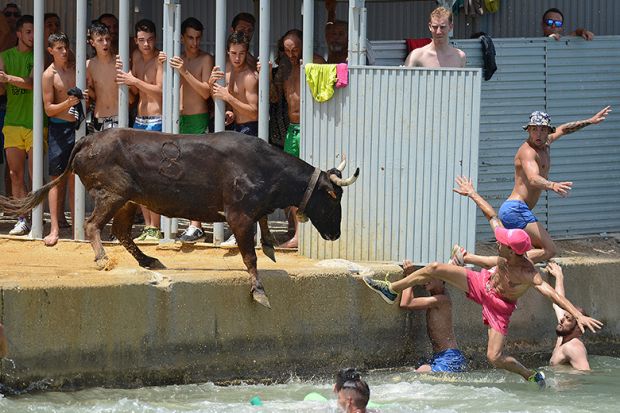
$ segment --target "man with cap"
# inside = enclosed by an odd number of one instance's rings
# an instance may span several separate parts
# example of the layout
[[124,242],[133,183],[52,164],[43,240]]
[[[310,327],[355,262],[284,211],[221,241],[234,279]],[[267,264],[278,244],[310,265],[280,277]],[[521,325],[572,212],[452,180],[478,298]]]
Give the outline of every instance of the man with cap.
[[514,159],[515,170],[514,185],[512,193],[499,209],[499,218],[505,228],[512,229],[516,228],[524,230],[530,237],[534,248],[527,255],[534,263],[547,260],[556,255],[556,247],[544,226],[538,220],[532,212],[543,190],[550,190],[563,197],[568,195],[572,187],[572,182],[556,182],[548,180],[551,163],[550,156],[550,145],[562,136],[575,132],[589,125],[601,123],[611,111],[611,107],[607,106],[589,119],[566,123],[556,128],[552,127],[549,115],[544,112],[536,111],[531,114],[529,124],[522,126],[528,133],[528,138],[519,148]]
[[473,200],[485,215],[494,231],[498,248],[498,257],[479,257],[485,260],[482,271],[478,272],[456,265],[435,262],[416,271],[412,261],[405,260],[403,266],[403,279],[393,282],[375,280],[369,277],[364,277],[365,284],[390,304],[395,302],[400,292],[412,286],[425,284],[432,278],[445,281],[466,293],[467,297],[481,305],[483,322],[488,326],[488,335],[487,358],[494,367],[501,368],[520,375],[526,380],[538,383],[541,388],[545,386],[544,373],[526,368],[514,358],[505,354],[503,350],[511,315],[515,309],[517,300],[531,287],[572,315],[582,331],[587,328],[594,332],[602,326],[601,322],[584,315],[567,299],[556,292],[541,276],[526,254],[532,247],[529,235],[522,229],[507,229],[501,226],[491,205],[474,190],[471,180],[459,176],[456,180],[458,187],[454,191]]

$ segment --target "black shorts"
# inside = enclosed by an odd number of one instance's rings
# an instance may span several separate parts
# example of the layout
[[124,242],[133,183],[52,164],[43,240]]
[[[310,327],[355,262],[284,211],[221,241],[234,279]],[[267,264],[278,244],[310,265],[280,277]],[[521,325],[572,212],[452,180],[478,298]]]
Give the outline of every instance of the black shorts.
[[243,123],[239,124],[235,123],[233,129],[238,132],[248,135],[254,136],[258,136],[258,123],[257,121],[253,121],[251,122]]
[[69,158],[75,143],[75,122],[53,121],[50,119],[48,126],[48,172],[50,176],[57,176],[61,175],[67,166]]

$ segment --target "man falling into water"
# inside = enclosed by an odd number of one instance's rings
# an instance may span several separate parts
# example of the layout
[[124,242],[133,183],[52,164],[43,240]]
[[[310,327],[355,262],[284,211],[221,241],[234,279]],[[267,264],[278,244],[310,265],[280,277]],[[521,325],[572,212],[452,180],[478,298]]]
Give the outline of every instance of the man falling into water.
[[458,177],[456,181],[458,186],[454,191],[473,200],[488,219],[497,239],[498,257],[484,257],[486,262],[481,271],[476,272],[454,264],[443,264],[435,262],[416,271],[412,261],[405,260],[403,267],[403,279],[393,282],[373,280],[369,277],[364,277],[365,284],[390,304],[395,302],[399,293],[412,286],[426,284],[432,279],[443,280],[465,292],[467,297],[481,305],[483,321],[488,327],[487,358],[494,367],[501,368],[520,375],[526,380],[538,383],[540,387],[545,387],[545,378],[542,372],[528,369],[513,357],[504,353],[504,349],[510,318],[516,307],[517,300],[531,287],[571,314],[582,332],[587,328],[594,332],[602,327],[602,323],[581,313],[570,301],[556,292],[549,284],[544,281],[526,254],[532,247],[530,238],[524,230],[503,228],[492,206],[474,190],[472,182],[464,177]]

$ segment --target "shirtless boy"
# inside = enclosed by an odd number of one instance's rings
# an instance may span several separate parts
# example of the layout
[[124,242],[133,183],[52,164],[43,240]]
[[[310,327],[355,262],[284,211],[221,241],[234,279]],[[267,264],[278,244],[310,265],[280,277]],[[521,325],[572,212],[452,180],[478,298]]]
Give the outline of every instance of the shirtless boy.
[[427,333],[432,344],[433,356],[429,364],[424,364],[415,370],[418,372],[464,372],[467,368],[467,361],[459,349],[454,332],[452,318],[452,303],[449,295],[445,287],[445,282],[437,279],[431,279],[424,286],[431,296],[423,297],[414,297],[413,287],[405,289],[402,293],[399,307],[409,310],[426,310],[426,317]]
[[[52,62],[43,73],[42,80],[43,101],[45,113],[49,117],[48,132],[48,172],[52,180],[61,175],[66,168],[75,143],[75,133],[76,117],[68,111],[81,101],[76,97],[67,95],[67,91],[76,86],[75,75],[75,67],[70,61],[69,40],[65,33],[52,33],[48,38],[48,52],[52,57]],[[59,216],[64,214],[64,202],[66,190],[67,179],[51,189],[48,195],[51,223],[50,233],[43,239],[46,246],[53,246],[58,242],[59,234]],[[71,208],[73,212],[74,180],[72,174],[68,177]]]
[[[204,28],[201,22],[191,16],[182,22],[181,29],[182,36],[181,41],[184,47],[184,53],[180,56],[174,56],[170,61],[171,66],[178,71],[181,77],[181,114],[179,124],[179,133],[184,134],[204,134],[208,131],[209,117],[207,101],[210,96],[208,81],[214,65],[214,57],[200,49],[200,43]],[[200,221],[191,221],[190,225],[179,237],[180,242],[193,243],[205,236]]]
[[439,7],[431,12],[428,25],[432,40],[428,45],[413,50],[408,56],[405,61],[405,67],[424,67],[428,68],[451,67],[465,67],[466,59],[465,53],[461,50],[454,47],[449,44],[449,34],[453,28],[453,16],[451,11],[443,7]]
[[[551,366],[568,365],[577,370],[590,370],[586,348],[580,337],[584,334],[577,325],[576,321],[571,314],[564,311],[554,304],[553,308],[558,321],[556,328],[557,340],[551,356],[550,363]],[[551,262],[546,267],[547,273],[555,278],[555,291],[561,296],[565,296],[564,283],[564,277],[562,269],[557,263]],[[577,307],[581,313],[585,314],[582,308]]]
[[94,109],[95,129],[99,131],[118,126],[118,86],[115,81],[116,79],[116,58],[113,52],[112,38],[108,28],[104,25],[100,23],[94,23],[89,29],[89,42],[95,50],[96,55],[87,61],[87,66],[86,73],[88,85],[89,97],[95,104]]
[[[162,63],[158,60],[159,50],[155,48],[156,32],[155,24],[150,20],[144,19],[135,24],[135,42],[139,50],[132,62],[132,70],[124,73],[121,68],[117,68],[117,83],[127,85],[133,95],[138,95],[138,113],[133,128],[151,131],[162,131],[162,90],[163,70]],[[145,221],[144,231],[133,241],[158,241],[163,237],[160,228],[160,215],[149,210],[145,207],[141,206]]]
[[365,284],[389,303],[393,303],[400,292],[415,285],[425,284],[433,278],[445,281],[466,293],[467,297],[482,305],[483,322],[488,325],[488,335],[487,358],[492,365],[520,375],[526,380],[536,382],[542,387],[545,385],[543,373],[526,368],[514,358],[505,354],[503,350],[511,316],[516,307],[517,300],[531,287],[572,315],[582,332],[587,328],[594,332],[602,327],[602,323],[583,314],[568,300],[556,292],[549,284],[544,281],[526,254],[532,247],[528,234],[520,229],[504,229],[497,218],[494,209],[474,189],[471,181],[461,176],[457,180],[458,187],[454,191],[472,199],[485,215],[494,231],[498,248],[498,257],[484,257],[488,262],[483,267],[492,269],[477,272],[452,264],[441,264],[436,262],[416,271],[414,265],[406,259],[403,266],[405,278],[395,282],[379,281],[364,276]]

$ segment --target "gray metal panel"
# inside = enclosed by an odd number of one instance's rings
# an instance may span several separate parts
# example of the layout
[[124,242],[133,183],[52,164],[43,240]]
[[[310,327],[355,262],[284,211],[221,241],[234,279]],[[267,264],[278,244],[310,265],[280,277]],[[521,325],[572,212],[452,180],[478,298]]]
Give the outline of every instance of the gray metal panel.
[[[532,111],[545,109],[545,49],[546,39],[495,39],[497,70],[491,80],[482,82],[481,103],[478,185],[478,191],[497,211],[501,204],[511,193],[514,183],[514,172],[513,159],[518,148],[528,136],[522,129]],[[479,40],[454,41],[454,45],[467,53],[467,67],[482,67],[482,54]],[[477,229],[477,240],[492,240],[493,236],[486,218],[478,210]],[[547,195],[544,191],[534,212],[543,224],[547,224]]]
[[[571,135],[565,136],[552,145],[552,165],[550,179],[554,181],[572,181],[574,186],[569,197],[563,199],[552,193],[549,198],[549,230],[552,236],[563,236],[604,232],[620,231],[620,118],[617,113],[612,113],[602,124],[589,126]],[[565,42],[549,42],[547,54],[547,107],[554,125],[576,120],[587,119],[605,106],[620,107],[620,41],[619,37],[597,38],[594,42],[573,41]]]
[[301,157],[324,170],[334,166],[345,153],[349,161],[348,172],[359,166],[362,172],[356,184],[344,189],[342,233],[341,240],[334,242],[324,242],[310,224],[303,225],[301,235],[301,251],[305,255],[318,259],[335,257],[358,260],[400,260],[410,258],[419,263],[448,259],[451,246],[455,241],[474,247],[475,204],[451,192],[455,176],[463,174],[477,178],[480,71],[468,69],[399,69],[391,67],[349,67],[349,87],[336,90],[333,98],[325,103],[316,103],[304,81],[302,89],[302,124]]

